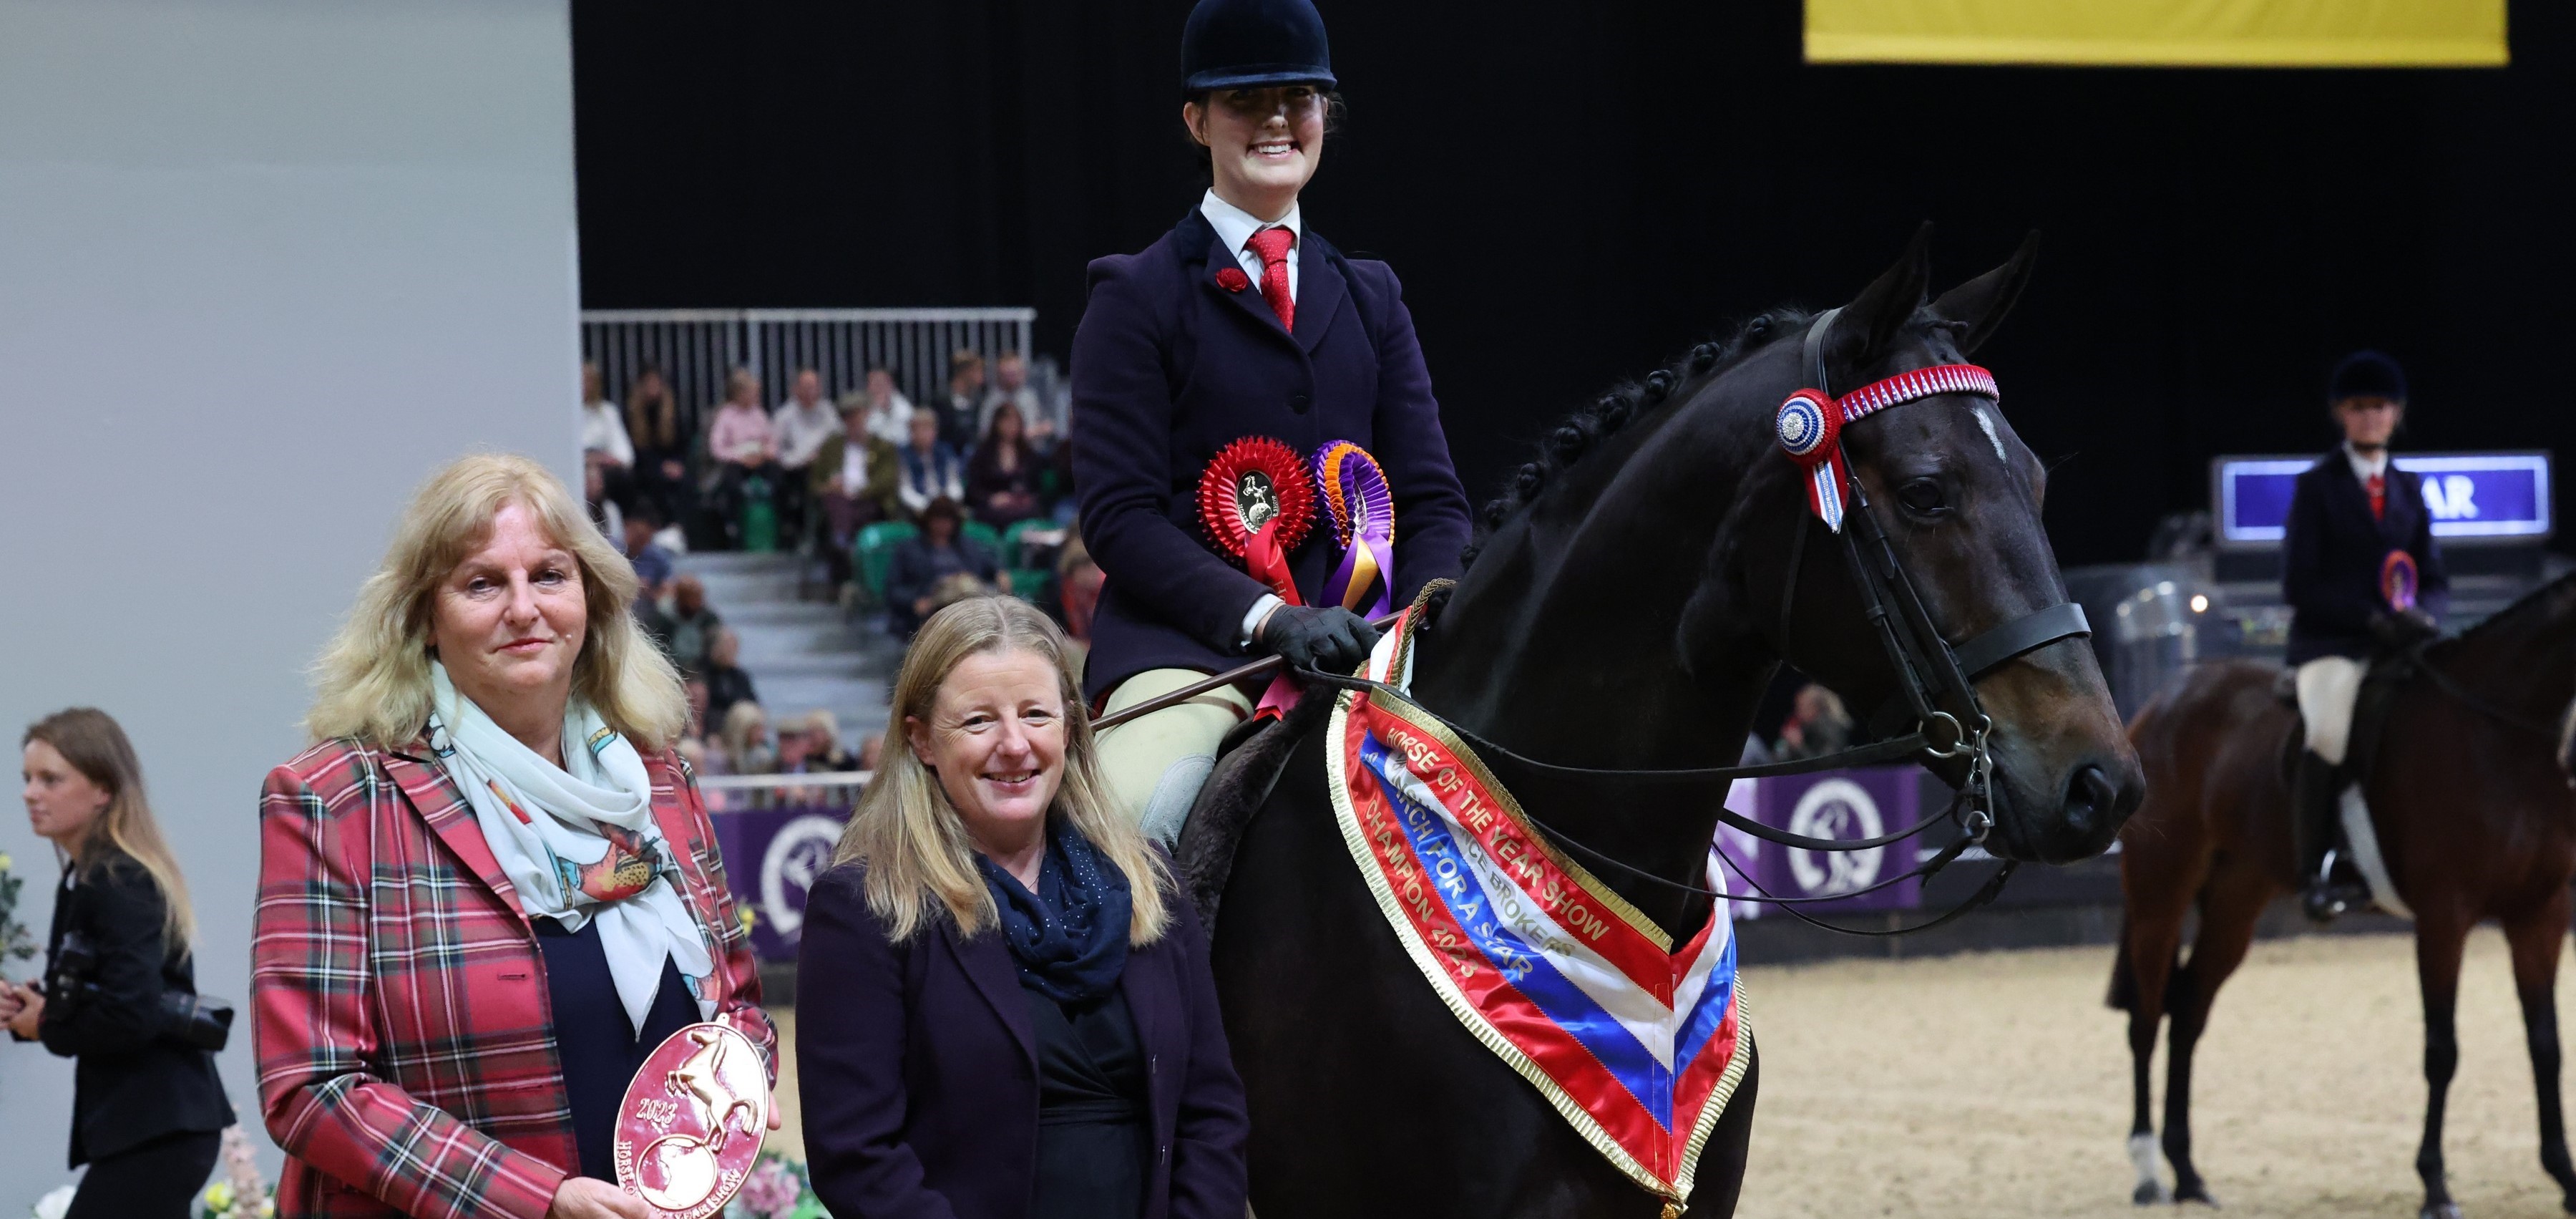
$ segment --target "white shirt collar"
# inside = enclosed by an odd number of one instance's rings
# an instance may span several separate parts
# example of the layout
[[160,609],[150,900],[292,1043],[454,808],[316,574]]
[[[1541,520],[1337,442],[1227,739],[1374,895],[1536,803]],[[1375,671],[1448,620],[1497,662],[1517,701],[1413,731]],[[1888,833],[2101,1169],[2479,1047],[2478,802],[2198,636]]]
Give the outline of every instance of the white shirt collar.
[[2385,475],[2389,460],[2388,450],[2383,447],[2374,458],[2366,458],[2346,442],[2344,452],[2357,480],[2365,482],[2371,477]]
[[1220,198],[1212,188],[1204,193],[1200,209],[1226,248],[1241,257],[1248,239],[1261,228],[1286,227],[1298,240],[1290,247],[1289,258],[1295,261],[1302,238],[1302,204],[1293,204],[1284,217],[1275,222],[1266,222]]

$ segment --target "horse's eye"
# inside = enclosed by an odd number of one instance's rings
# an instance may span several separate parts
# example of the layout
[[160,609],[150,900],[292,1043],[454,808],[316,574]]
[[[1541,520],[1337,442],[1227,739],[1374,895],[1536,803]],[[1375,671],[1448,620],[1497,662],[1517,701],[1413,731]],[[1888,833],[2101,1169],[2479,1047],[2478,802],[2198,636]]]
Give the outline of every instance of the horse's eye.
[[1941,486],[1937,480],[1930,478],[1917,478],[1901,485],[1897,491],[1897,497],[1902,506],[1911,513],[1926,516],[1936,515],[1946,510],[1948,506]]

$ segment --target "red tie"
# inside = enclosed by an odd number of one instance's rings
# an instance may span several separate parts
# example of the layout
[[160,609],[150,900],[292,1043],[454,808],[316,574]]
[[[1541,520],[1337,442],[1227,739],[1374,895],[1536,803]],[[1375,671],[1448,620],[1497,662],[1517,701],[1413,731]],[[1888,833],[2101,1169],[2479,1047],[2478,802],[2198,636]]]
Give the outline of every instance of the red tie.
[[2366,489],[2375,519],[2384,519],[2384,511],[2386,499],[2384,475],[2373,474],[2366,481]]
[[1263,266],[1260,282],[1262,293],[1281,322],[1283,329],[1293,332],[1295,306],[1288,277],[1287,255],[1295,240],[1295,233],[1284,227],[1272,227],[1256,231],[1245,244],[1261,258]]

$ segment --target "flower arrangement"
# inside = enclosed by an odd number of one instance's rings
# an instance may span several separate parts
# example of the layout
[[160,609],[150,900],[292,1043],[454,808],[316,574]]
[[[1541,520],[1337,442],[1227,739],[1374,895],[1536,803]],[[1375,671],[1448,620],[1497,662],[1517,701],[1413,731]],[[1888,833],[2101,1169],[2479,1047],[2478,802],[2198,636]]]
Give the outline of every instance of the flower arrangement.
[[726,1219],[831,1219],[828,1212],[810,1188],[806,1164],[770,1151],[762,1156],[727,1209]]
[[12,960],[29,960],[36,955],[37,949],[30,929],[15,916],[24,880],[13,872],[13,859],[7,852],[0,852],[0,965]]
[[238,1124],[223,1130],[221,1146],[222,1175],[204,1190],[193,1219],[273,1219],[275,1208],[268,1184],[257,1166],[253,1146],[245,1131]]

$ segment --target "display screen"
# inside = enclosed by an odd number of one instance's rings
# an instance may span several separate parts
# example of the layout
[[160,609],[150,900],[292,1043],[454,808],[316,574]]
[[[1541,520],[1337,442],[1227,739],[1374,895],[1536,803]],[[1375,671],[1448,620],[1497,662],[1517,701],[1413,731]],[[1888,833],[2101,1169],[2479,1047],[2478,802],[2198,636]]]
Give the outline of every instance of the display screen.
[[[2434,535],[2445,540],[2538,541],[2550,536],[2550,456],[2542,451],[2493,454],[2454,453],[2398,455],[2392,463],[2399,469],[2419,476]],[[2296,478],[2316,463],[2317,457],[2230,456],[2213,462],[2213,514],[2222,544],[2255,547],[2276,545],[2282,540]]]

